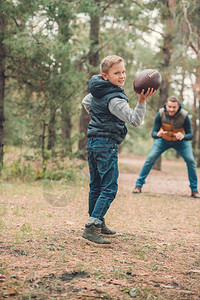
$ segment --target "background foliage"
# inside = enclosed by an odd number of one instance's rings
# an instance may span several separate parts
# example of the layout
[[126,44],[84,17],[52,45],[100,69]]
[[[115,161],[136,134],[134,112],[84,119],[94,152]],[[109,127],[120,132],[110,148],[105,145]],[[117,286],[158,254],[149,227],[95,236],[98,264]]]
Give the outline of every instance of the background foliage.
[[191,115],[194,133],[193,147],[199,166],[200,162],[199,115],[200,81],[199,18],[200,4],[194,0],[164,0],[160,1],[136,0],[126,0],[122,2],[118,0],[86,0],[74,1],[40,0],[36,1],[24,0],[1,0],[0,11],[0,152],[1,169],[5,163],[5,154],[9,153],[14,145],[25,158],[38,158],[41,162],[42,173],[46,171],[50,158],[75,156],[84,158],[85,148],[85,135],[89,118],[82,109],[81,100],[88,93],[87,84],[92,75],[99,72],[99,65],[102,58],[114,53],[124,57],[127,70],[127,78],[125,90],[130,100],[131,108],[136,105],[137,99],[132,91],[132,82],[137,71],[146,68],[157,68],[163,76],[163,82],[161,88],[148,102],[145,122],[141,127],[136,129],[130,126],[127,138],[121,146],[121,150],[141,155],[147,155],[152,143],[151,130],[156,112],[165,102],[168,95],[174,94],[178,96]]

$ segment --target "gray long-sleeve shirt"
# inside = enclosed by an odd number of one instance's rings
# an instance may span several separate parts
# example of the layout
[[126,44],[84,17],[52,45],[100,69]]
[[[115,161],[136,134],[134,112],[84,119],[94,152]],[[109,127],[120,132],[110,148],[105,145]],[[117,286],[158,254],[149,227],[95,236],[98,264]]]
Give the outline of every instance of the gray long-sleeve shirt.
[[[130,108],[129,104],[124,99],[118,98],[114,98],[110,100],[108,108],[111,113],[123,121],[137,127],[138,126],[143,122],[146,110],[146,104],[140,103],[138,102],[134,110]],[[89,113],[89,109],[92,98],[93,97],[91,93],[82,99],[82,103],[86,111]]]

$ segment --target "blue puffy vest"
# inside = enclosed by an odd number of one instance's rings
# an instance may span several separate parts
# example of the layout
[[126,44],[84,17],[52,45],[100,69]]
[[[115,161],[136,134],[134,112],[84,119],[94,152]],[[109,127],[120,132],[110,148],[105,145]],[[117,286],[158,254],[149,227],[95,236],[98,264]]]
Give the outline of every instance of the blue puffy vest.
[[108,108],[109,101],[114,98],[122,98],[128,102],[129,101],[123,89],[123,88],[116,86],[105,80],[103,78],[101,75],[93,75],[89,82],[89,90],[93,97],[90,107],[90,111],[91,121],[89,122],[87,134],[88,137],[103,137],[113,139],[119,145],[124,139],[127,133],[127,129],[124,122],[112,114],[110,112]]

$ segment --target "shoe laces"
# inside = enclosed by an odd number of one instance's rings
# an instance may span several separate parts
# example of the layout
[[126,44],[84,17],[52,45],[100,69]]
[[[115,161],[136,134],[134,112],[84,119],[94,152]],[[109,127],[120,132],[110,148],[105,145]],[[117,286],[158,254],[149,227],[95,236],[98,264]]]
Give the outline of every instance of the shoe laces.
[[97,235],[97,236],[101,236],[101,228],[94,225],[93,230],[94,228],[94,230]]

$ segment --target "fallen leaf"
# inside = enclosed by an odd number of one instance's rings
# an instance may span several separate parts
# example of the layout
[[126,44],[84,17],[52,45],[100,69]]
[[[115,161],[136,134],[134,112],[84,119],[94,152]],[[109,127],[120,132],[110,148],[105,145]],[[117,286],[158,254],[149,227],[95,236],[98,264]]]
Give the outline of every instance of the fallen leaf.
[[196,273],[200,274],[200,270],[189,270],[188,274],[192,273]]
[[1,282],[5,281],[5,277],[6,279],[5,275],[1,274],[0,275],[0,282]]
[[19,294],[17,290],[13,288],[11,288],[7,290],[6,293],[6,294],[11,296],[14,295],[12,296],[17,295]]

